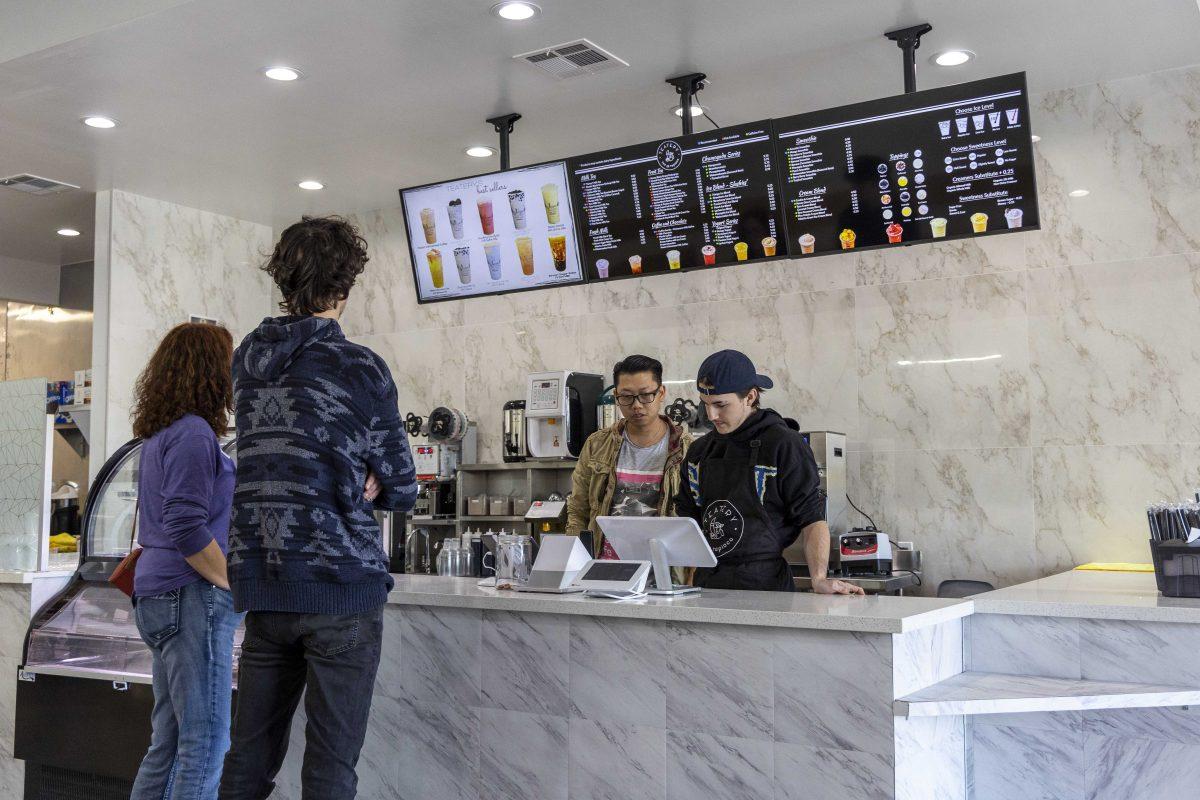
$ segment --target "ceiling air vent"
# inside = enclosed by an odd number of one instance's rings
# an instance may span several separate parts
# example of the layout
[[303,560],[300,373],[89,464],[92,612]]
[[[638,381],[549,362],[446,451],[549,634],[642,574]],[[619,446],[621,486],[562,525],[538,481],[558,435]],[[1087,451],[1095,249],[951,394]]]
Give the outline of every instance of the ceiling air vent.
[[0,186],[35,195],[49,195],[80,188],[78,186],[29,174],[20,174],[0,179]]
[[564,79],[596,74],[614,68],[628,65],[628,63],[585,39],[580,39],[571,42],[515,56],[513,58],[525,61],[530,64],[557,79]]

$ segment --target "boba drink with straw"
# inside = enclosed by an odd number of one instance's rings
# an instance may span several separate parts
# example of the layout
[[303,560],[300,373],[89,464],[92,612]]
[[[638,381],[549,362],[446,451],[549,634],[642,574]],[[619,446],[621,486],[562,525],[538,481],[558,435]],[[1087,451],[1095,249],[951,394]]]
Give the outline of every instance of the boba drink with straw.
[[436,243],[436,223],[434,210],[430,208],[423,208],[420,212],[420,218],[425,240],[427,244],[432,244]]
[[463,238],[464,234],[462,203],[461,199],[455,198],[448,203],[448,213],[450,221],[452,235],[454,239],[459,239]]
[[558,186],[552,183],[541,186],[541,192],[548,224],[555,225],[560,224]]
[[562,235],[550,236],[548,240],[551,251],[554,268],[557,272],[566,272],[566,237]]
[[518,189],[508,192],[509,203],[515,229],[520,230],[526,229],[527,223],[524,191]]
[[435,248],[427,252],[427,260],[433,288],[440,289],[444,287],[444,280],[442,258],[440,251]]
[[523,274],[527,276],[532,276],[534,272],[533,246],[531,237],[525,236],[516,237],[516,246]]
[[489,242],[484,244],[484,251],[489,273],[491,280],[496,281],[501,279],[502,267],[502,254],[499,242]]
[[470,247],[456,247],[454,251],[455,260],[459,278],[461,284],[464,285],[471,283],[471,270]]
[[491,199],[482,197],[477,199],[477,208],[479,215],[483,234],[489,236],[494,234],[494,220],[493,205]]

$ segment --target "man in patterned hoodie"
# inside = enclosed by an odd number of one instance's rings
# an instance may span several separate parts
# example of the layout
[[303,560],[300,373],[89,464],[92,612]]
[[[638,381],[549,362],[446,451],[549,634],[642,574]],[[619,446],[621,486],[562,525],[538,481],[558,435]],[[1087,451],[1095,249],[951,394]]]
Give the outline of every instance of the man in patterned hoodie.
[[226,759],[219,797],[223,800],[259,800],[268,796],[286,753],[292,717],[303,692],[308,721],[302,777],[305,797],[339,800],[356,796],[356,762],[363,744],[382,640],[382,610],[392,583],[374,509],[410,510],[416,497],[415,472],[398,408],[396,388],[385,362],[370,349],[346,340],[338,323],[350,291],[367,260],[366,245],[353,226],[341,218],[306,218],[285,230],[265,268],[282,292],[284,317],[268,318],[237,347],[233,363],[238,451],[228,562],[235,609],[247,612],[231,748]]

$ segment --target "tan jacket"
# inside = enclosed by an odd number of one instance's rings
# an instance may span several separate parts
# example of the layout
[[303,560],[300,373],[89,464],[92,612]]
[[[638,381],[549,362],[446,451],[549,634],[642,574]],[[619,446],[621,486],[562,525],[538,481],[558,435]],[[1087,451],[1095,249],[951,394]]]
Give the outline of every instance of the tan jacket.
[[[596,517],[608,515],[616,488],[615,471],[624,435],[626,420],[622,419],[611,427],[592,434],[585,442],[572,477],[572,491],[568,499],[567,534],[577,535],[584,530],[593,531],[595,552],[599,554],[603,542],[602,535],[596,525]],[[690,432],[663,417],[670,427],[668,451],[658,512],[660,516],[671,516],[674,512],[674,498],[680,486],[680,467],[692,438]]]

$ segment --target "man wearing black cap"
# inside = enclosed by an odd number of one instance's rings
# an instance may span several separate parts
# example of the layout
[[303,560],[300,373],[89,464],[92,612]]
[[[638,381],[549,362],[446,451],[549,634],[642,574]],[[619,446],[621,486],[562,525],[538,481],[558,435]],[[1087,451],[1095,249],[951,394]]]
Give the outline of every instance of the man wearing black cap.
[[685,459],[685,478],[676,499],[676,514],[697,520],[719,561],[715,568],[697,570],[693,583],[707,588],[794,591],[794,582],[782,552],[802,535],[814,592],[826,594],[861,594],[863,590],[846,582],[827,578],[830,533],[824,517],[825,499],[819,487],[818,469],[812,451],[800,435],[796,423],[760,406],[762,391],[774,387],[770,377],[759,375],[749,357],[737,351],[723,350],[708,357],[698,370],[697,384],[714,432],[694,442]]

